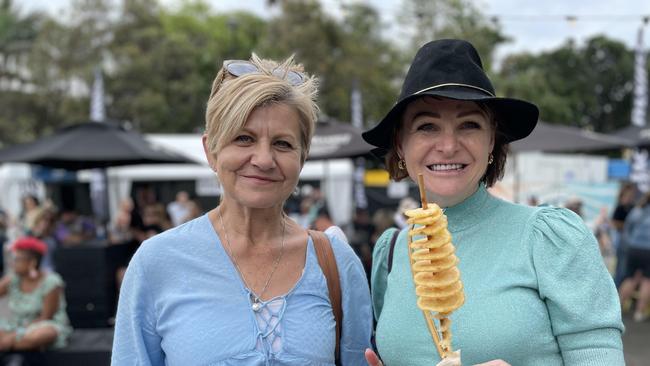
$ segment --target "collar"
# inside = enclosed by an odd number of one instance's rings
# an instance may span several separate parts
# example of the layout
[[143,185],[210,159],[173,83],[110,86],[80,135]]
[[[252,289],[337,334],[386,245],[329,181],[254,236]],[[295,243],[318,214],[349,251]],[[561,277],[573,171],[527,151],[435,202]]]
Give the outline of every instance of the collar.
[[448,228],[450,232],[457,232],[480,223],[485,218],[484,216],[483,209],[489,200],[490,196],[486,188],[484,183],[480,183],[475,193],[470,196],[463,201],[456,205],[446,208],[444,212],[448,219]]

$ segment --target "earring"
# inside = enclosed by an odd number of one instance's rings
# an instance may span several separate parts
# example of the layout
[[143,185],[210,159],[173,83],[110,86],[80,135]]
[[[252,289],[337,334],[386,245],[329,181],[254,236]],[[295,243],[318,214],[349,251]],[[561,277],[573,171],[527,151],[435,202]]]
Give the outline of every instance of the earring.
[[491,152],[489,155],[488,161],[488,165],[491,165],[493,163],[494,159],[493,155]]
[[400,159],[398,162],[398,168],[401,170],[405,170],[406,168],[405,161],[404,159]]
[[32,279],[36,279],[38,276],[38,271],[34,268],[32,267],[29,271],[29,278]]
[[293,191],[293,196],[298,196],[300,192],[300,190],[298,186],[296,186]]

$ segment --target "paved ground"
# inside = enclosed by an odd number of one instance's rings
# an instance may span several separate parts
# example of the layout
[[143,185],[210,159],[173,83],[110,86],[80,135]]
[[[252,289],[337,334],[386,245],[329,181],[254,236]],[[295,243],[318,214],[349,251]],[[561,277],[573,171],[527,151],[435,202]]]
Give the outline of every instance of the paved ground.
[[639,323],[634,322],[629,315],[625,315],[624,320],[626,328],[623,338],[625,358],[627,366],[645,366],[650,365],[650,321]]

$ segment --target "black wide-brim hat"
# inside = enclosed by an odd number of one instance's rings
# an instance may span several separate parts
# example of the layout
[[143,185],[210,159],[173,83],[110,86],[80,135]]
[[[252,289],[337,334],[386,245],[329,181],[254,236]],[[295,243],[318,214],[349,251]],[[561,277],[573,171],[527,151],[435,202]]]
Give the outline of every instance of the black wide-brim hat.
[[537,106],[529,102],[517,99],[497,97],[491,82],[484,71],[477,51],[470,43],[462,40],[444,39],[430,42],[419,49],[406,75],[398,101],[381,121],[376,126],[361,134],[365,141],[379,148],[372,151],[377,155],[384,155],[391,148],[394,129],[399,125],[403,113],[408,103],[424,96],[434,96],[458,100],[481,102],[485,104],[495,113],[497,122],[497,133],[501,134],[507,143],[521,139],[529,135],[536,125],[539,115]]

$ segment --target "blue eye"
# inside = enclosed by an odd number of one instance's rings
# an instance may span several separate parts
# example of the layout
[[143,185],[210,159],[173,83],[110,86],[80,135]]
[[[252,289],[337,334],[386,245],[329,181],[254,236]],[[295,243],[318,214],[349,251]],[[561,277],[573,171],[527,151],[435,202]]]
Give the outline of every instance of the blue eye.
[[418,124],[417,129],[419,131],[433,131],[437,128],[436,127],[433,123],[423,123],[419,125]]
[[286,149],[293,149],[293,145],[290,143],[284,140],[277,140],[275,144],[280,147]]
[[472,121],[466,121],[461,124],[461,128],[466,129],[481,129],[482,127],[480,123]]
[[245,143],[252,142],[253,140],[253,138],[251,136],[247,135],[240,135],[236,137],[234,141],[236,142],[240,142]]

